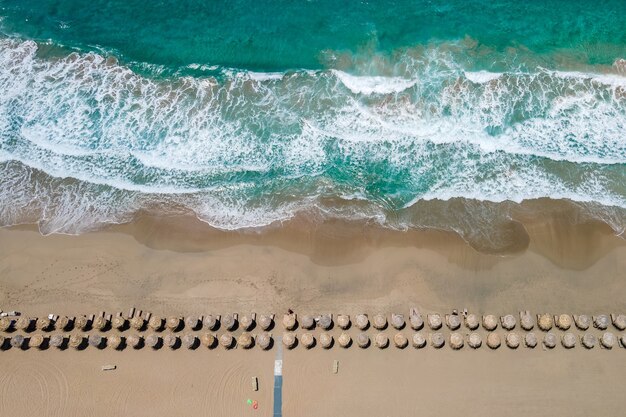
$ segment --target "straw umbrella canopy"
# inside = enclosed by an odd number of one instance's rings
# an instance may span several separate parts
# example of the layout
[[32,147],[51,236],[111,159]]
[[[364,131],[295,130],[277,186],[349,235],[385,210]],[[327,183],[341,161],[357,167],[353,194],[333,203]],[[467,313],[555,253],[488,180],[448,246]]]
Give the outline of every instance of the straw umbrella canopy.
[[551,349],[555,347],[556,345],[557,338],[556,337],[552,332],[549,332],[545,334],[543,341],[543,345],[547,348]]
[[11,337],[10,343],[11,347],[20,349],[24,346],[25,340],[24,336],[19,334]]
[[309,349],[313,347],[315,343],[315,339],[313,335],[311,333],[307,332],[300,337],[301,342],[305,348]]
[[605,330],[608,326],[610,321],[608,316],[606,315],[599,315],[594,317],[594,327],[595,327],[601,330]]
[[0,331],[6,332],[7,331],[10,329],[13,323],[13,322],[10,318],[6,317],[2,317],[1,319],[0,317]]
[[442,320],[440,315],[435,313],[436,314],[431,314],[427,315],[427,319],[429,326],[432,330],[437,330],[441,328],[442,326]]
[[139,316],[134,316],[130,321],[130,327],[138,331],[140,331],[144,328],[145,324],[145,320],[143,317]]
[[200,337],[200,341],[202,345],[208,348],[212,348],[214,347],[216,342],[216,338],[213,334],[209,333],[203,333]]
[[292,330],[295,328],[297,323],[295,314],[285,314],[283,317],[283,324],[284,328],[288,330]]
[[333,345],[333,337],[329,334],[325,332],[324,332],[320,334],[319,339],[320,344],[324,349],[328,349],[332,347]]
[[92,347],[99,348],[103,345],[104,339],[103,337],[97,334],[90,334],[88,338],[88,344]]
[[562,337],[562,341],[561,339],[562,346],[568,349],[570,349],[574,347],[576,343],[576,337],[573,333],[569,332],[566,332]]
[[520,326],[525,330],[531,330],[534,326],[534,322],[532,316],[529,311],[520,311]]
[[0,350],[3,349],[5,342],[5,337],[0,335]]
[[195,335],[191,334],[185,334],[182,338],[182,345],[188,349],[192,349],[196,347],[197,343],[197,338]]
[[43,335],[41,334],[36,334],[31,337],[30,338],[29,343],[29,347],[36,348],[41,348],[43,345],[45,339]]
[[382,349],[386,348],[389,344],[389,340],[387,336],[386,335],[382,333],[378,333],[375,337],[375,343],[378,348]]
[[538,327],[543,331],[547,331],[551,329],[553,325],[553,320],[551,315],[546,313],[547,314],[542,314],[538,315],[537,320]]
[[616,338],[614,334],[610,332],[604,332],[600,340],[601,345],[605,348],[608,349],[612,349],[616,342]]
[[423,318],[420,313],[415,312],[410,314],[409,319],[410,325],[413,330],[419,330],[423,328],[424,324],[424,322]]
[[622,330],[626,329],[626,315],[622,314],[618,314],[620,315],[616,315],[612,316],[612,320],[613,324],[617,329]]
[[397,348],[404,349],[408,344],[408,340],[404,334],[399,332],[395,334],[393,339],[394,343]]
[[491,331],[497,328],[497,319],[495,315],[490,314],[488,315],[483,316],[483,326],[486,330]]
[[219,337],[219,341],[220,345],[227,349],[231,349],[234,345],[235,341],[234,337],[231,334],[225,333]]
[[436,348],[440,348],[444,346],[445,342],[445,339],[442,333],[434,333],[433,335],[432,333],[430,337],[431,341],[431,345]]
[[392,326],[393,327],[398,330],[404,329],[405,325],[405,320],[403,315],[401,314],[393,314],[392,313],[390,322]]
[[117,316],[112,319],[112,326],[113,328],[118,330],[122,330],[126,327],[127,323],[127,319],[121,316]]
[[375,329],[381,330],[385,329],[387,325],[387,321],[386,317],[382,314],[376,314],[372,320],[372,324]]
[[272,341],[271,336],[266,332],[264,332],[256,336],[256,342],[257,344],[261,349],[266,350],[270,348]]
[[253,326],[255,322],[251,315],[243,315],[240,319],[239,321],[241,326],[244,330],[250,330]]
[[24,316],[20,316],[16,322],[16,327],[18,330],[25,331],[29,331],[32,323],[32,319],[29,317]]
[[315,326],[315,320],[313,316],[309,315],[302,315],[300,319],[300,325],[303,329],[307,329],[309,330],[314,328]]
[[620,338],[621,343],[622,347],[626,348],[626,334],[622,334],[622,336]]
[[185,326],[187,329],[196,330],[199,326],[201,323],[198,317],[196,316],[187,316],[185,319]]
[[455,314],[450,314],[452,315],[447,315],[446,318],[448,328],[452,330],[456,330],[460,327],[461,323],[461,319],[459,315]]
[[486,343],[488,347],[492,349],[496,349],[500,347],[501,343],[501,339],[499,334],[494,332],[488,334]]
[[338,326],[342,329],[347,329],[349,328],[351,323],[349,315],[342,315],[344,314],[337,316],[337,322]]
[[318,324],[322,329],[327,330],[331,329],[333,324],[332,316],[329,314],[324,314],[326,315],[321,315],[318,321]]
[[369,326],[369,320],[367,315],[365,314],[360,314],[356,316],[355,323],[356,327],[361,330],[366,330]]
[[59,330],[65,330],[69,327],[70,319],[66,316],[61,316],[59,317],[58,317],[54,324],[56,329]]
[[478,328],[479,324],[479,319],[477,315],[475,314],[468,314],[465,318],[465,324],[467,328],[471,330],[475,330]]
[[159,345],[160,341],[160,337],[153,333],[151,333],[146,337],[145,342],[146,346],[153,349],[157,349]]
[[180,317],[169,317],[166,321],[166,326],[169,330],[173,331],[177,331],[181,326],[182,320]]
[[219,324],[219,320],[217,316],[212,315],[208,315],[204,317],[203,324],[204,327],[209,330],[215,330]]
[[108,320],[104,317],[100,316],[94,319],[93,326],[94,329],[102,331],[105,329],[108,324]]
[[50,341],[50,346],[58,348],[62,347],[65,341],[64,335],[60,334],[55,334],[51,336]]
[[480,347],[482,344],[482,339],[480,335],[480,334],[473,332],[469,334],[468,339],[468,344],[472,349],[476,349]]
[[357,343],[358,346],[362,348],[366,348],[370,345],[370,341],[369,336],[365,333],[361,332],[363,333],[359,333],[356,339]]
[[154,331],[160,331],[163,329],[163,325],[164,321],[162,317],[159,317],[155,315],[151,316],[148,322],[148,327]]
[[134,349],[140,349],[142,346],[143,339],[141,335],[132,334],[134,335],[130,335],[127,339],[127,344]]
[[511,330],[515,328],[516,324],[516,320],[514,316],[510,314],[509,314],[502,317],[501,318],[502,327],[507,330]]
[[572,321],[572,317],[566,314],[562,314],[557,317],[555,321],[556,327],[562,330],[567,330],[571,327]]
[[69,339],[69,346],[75,349],[79,349],[83,343],[85,338],[81,335],[77,334],[72,334]]
[[163,341],[164,341],[164,345],[172,349],[176,348],[178,346],[179,340],[178,336],[169,333],[164,336]]
[[[272,326],[273,322],[272,318],[268,315],[261,315],[258,321],[259,325],[263,330],[267,330]],[[312,318],[311,321],[313,321]]]
[[291,332],[288,332],[283,334],[282,340],[283,344],[286,348],[291,349],[296,346],[297,340],[295,334]]
[[581,330],[587,330],[591,325],[591,318],[587,315],[575,315],[574,317],[574,321],[577,328]]
[[118,335],[114,334],[114,335],[109,336],[107,340],[107,346],[108,346],[116,350],[118,350],[122,345],[122,337]]
[[87,329],[89,324],[89,320],[87,317],[83,315],[84,316],[79,316],[75,319],[74,326],[76,328],[80,330],[85,330]]
[[48,318],[46,317],[42,317],[37,319],[36,324],[36,329],[40,331],[46,331],[50,330],[52,323],[52,321]]
[[538,342],[535,333],[531,332],[530,332],[525,335],[524,342],[527,348],[534,348],[536,347]]
[[512,349],[517,349],[519,346],[521,341],[521,337],[515,332],[509,332],[507,335],[505,340],[508,347]]
[[597,339],[593,334],[589,333],[585,333],[582,337],[581,339],[581,343],[585,348],[589,349],[593,348],[596,344],[597,343]]
[[412,338],[412,343],[413,347],[417,348],[421,348],[425,347],[427,342],[425,337],[420,333],[415,333]]
[[450,334],[450,345],[454,350],[458,350],[462,348],[464,344],[463,337],[460,333],[454,332]]
[[253,345],[253,339],[249,332],[244,332],[239,336],[238,341],[238,346],[242,347],[244,349],[248,349],[252,347]]
[[348,348],[351,344],[352,341],[350,336],[347,333],[343,332],[342,332],[338,338],[339,339],[337,339],[340,346],[344,348]]

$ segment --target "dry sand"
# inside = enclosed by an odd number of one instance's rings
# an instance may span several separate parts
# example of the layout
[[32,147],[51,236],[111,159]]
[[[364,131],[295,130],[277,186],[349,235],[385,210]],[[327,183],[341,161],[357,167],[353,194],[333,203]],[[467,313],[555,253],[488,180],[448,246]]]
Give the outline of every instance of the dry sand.
[[[289,307],[300,313],[408,312],[413,305],[425,312],[467,308],[474,313],[517,314],[520,309],[554,313],[599,313],[626,312],[626,245],[601,226],[524,225],[531,239],[525,249],[506,256],[480,254],[452,234],[433,232],[417,232],[400,235],[350,233],[331,227],[310,232],[280,230],[261,234],[225,234],[204,230],[202,225],[179,219],[140,219],[136,223],[82,236],[43,236],[29,228],[0,229],[0,310],[18,310],[31,315],[128,311],[130,306],[163,315],[241,312],[283,312]],[[559,347],[552,351],[502,348],[497,351],[443,348],[369,350],[347,349],[284,351],[284,416],[450,416],[454,415],[551,416],[621,415],[625,348],[585,350],[579,346],[569,351]],[[235,350],[150,351],[146,347],[140,351],[16,351],[0,351],[0,416],[164,416],[169,415],[272,416],[272,374],[276,348],[268,352]],[[251,376],[259,376],[260,392],[251,392]],[[340,360],[340,372],[334,376],[330,368],[334,359]],[[117,364],[117,371],[101,372],[101,364]],[[258,411],[245,404],[248,398],[259,401]]]

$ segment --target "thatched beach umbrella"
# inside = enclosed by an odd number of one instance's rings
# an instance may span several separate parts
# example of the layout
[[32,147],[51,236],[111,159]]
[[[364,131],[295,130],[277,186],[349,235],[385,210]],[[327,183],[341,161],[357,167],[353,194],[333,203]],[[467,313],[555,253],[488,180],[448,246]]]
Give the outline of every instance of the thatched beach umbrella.
[[105,330],[108,325],[108,321],[105,317],[99,316],[94,319],[93,326],[94,329],[101,331]]
[[369,326],[369,320],[367,315],[365,314],[360,314],[356,316],[355,323],[357,328],[361,330],[366,330]]
[[303,334],[302,334],[300,338],[300,340],[303,346],[308,349],[312,348],[315,344],[315,339],[314,337],[311,333],[307,332]]
[[272,339],[270,335],[266,332],[264,332],[256,336],[256,343],[261,349],[266,350],[270,348],[272,343]]
[[65,339],[63,335],[61,334],[55,334],[50,337],[50,343],[49,341],[50,346],[58,348],[60,348],[64,345]]
[[477,315],[475,314],[468,314],[465,318],[465,325],[468,329],[472,330],[476,330],[478,328],[479,324],[479,319]]
[[363,333],[359,333],[356,339],[357,343],[358,346],[362,348],[366,348],[370,345],[370,341],[369,336],[365,333],[361,332]]
[[324,314],[326,315],[321,315],[318,320],[318,326],[324,330],[328,330],[332,328],[333,324],[332,316],[329,314]]
[[338,326],[342,329],[347,329],[349,328],[351,323],[350,318],[350,317],[351,316],[342,314],[337,317],[337,322]]
[[20,349],[24,347],[25,339],[23,335],[18,334],[11,337],[10,344],[12,348]]
[[121,331],[122,330],[126,327],[127,323],[127,319],[121,316],[117,316],[112,319],[112,327],[117,330]]
[[405,320],[403,315],[401,314],[394,314],[392,313],[390,322],[392,326],[393,327],[398,330],[404,329],[405,325]]
[[593,348],[596,344],[597,343],[597,339],[593,334],[589,333],[585,333],[582,337],[581,339],[581,343],[585,348],[589,349]]
[[509,332],[506,337],[505,341],[507,346],[512,349],[517,349],[519,346],[521,341],[521,337],[515,332]]
[[58,317],[54,324],[56,329],[59,330],[63,331],[68,329],[70,323],[70,319],[66,316],[62,316]]
[[291,349],[295,347],[297,342],[297,340],[295,334],[291,332],[288,332],[283,334],[282,340],[283,344],[287,349]]
[[164,345],[170,348],[170,349],[174,349],[178,346],[179,342],[179,338],[175,335],[170,333],[165,335],[163,339],[164,343]]
[[387,325],[387,321],[386,317],[382,314],[376,314],[372,320],[372,324],[375,329],[381,330],[385,329]]
[[235,340],[234,338],[231,334],[225,333],[219,337],[219,341],[220,345],[227,349],[231,349],[235,344]]
[[534,321],[532,316],[529,311],[520,311],[520,325],[523,329],[528,331],[529,330],[533,329],[534,325]]
[[69,340],[69,346],[75,349],[79,349],[83,344],[84,342],[84,338],[82,335],[76,334],[71,334]]
[[617,329],[622,330],[626,329],[626,315],[622,314],[618,314],[620,315],[611,315],[611,317],[613,324]]
[[445,339],[442,333],[435,333],[430,335],[431,343],[432,346],[436,348],[440,348],[444,346],[445,342]]
[[543,345],[547,348],[551,349],[555,347],[556,345],[557,338],[556,337],[552,332],[549,332],[545,334],[543,341]]
[[314,328],[315,326],[315,320],[313,316],[309,315],[302,315],[300,319],[300,325],[303,329],[307,329],[309,330]]
[[562,314],[555,318],[555,321],[556,327],[562,330],[567,330],[571,327],[572,321],[572,317],[566,314]]
[[158,349],[160,341],[160,337],[153,333],[151,333],[146,337],[145,341],[145,345],[150,348],[154,349]]
[[574,347],[576,343],[576,337],[573,333],[569,332],[566,332],[562,337],[562,341],[561,339],[562,346],[566,348],[566,349],[570,349]]
[[538,342],[535,333],[531,332],[530,332],[525,335],[524,341],[527,348],[534,348],[536,347]]
[[145,320],[143,317],[139,316],[134,316],[130,321],[130,327],[138,331],[140,331],[144,328],[145,324]]
[[104,342],[104,338],[101,336],[97,334],[92,334],[88,336],[88,342],[89,346],[96,348],[99,348],[103,346]]
[[616,342],[616,338],[614,334],[610,332],[604,332],[600,340],[601,346],[607,349],[612,349]]
[[464,344],[463,336],[460,333],[454,332],[450,334],[450,345],[454,350],[458,350],[462,348]]
[[387,336],[386,335],[382,333],[378,333],[375,337],[375,343],[378,348],[382,349],[386,348],[389,344],[389,340]]
[[83,315],[84,316],[79,316],[75,319],[74,323],[74,326],[76,329],[83,330],[83,331],[87,329],[89,325],[89,320],[87,317]]
[[486,330],[491,331],[496,329],[497,325],[497,319],[495,315],[490,314],[488,315],[483,316],[483,326]]
[[435,314],[431,314],[427,315],[427,319],[429,327],[433,330],[437,330],[441,328],[442,326],[442,320],[440,315],[436,313]]
[[205,328],[209,330],[214,330],[218,327],[219,323],[219,319],[218,316],[210,315],[208,315],[204,317],[203,324],[204,328]]
[[119,350],[122,345],[122,340],[123,340],[121,336],[114,334],[110,336],[109,336],[107,340],[107,346],[115,350]]
[[52,322],[49,318],[45,317],[42,317],[37,319],[35,328],[40,331],[48,331],[50,330],[52,326]]
[[29,338],[29,347],[34,348],[40,348],[43,346],[45,339],[43,335],[41,334],[36,334]]
[[182,320],[180,317],[169,317],[166,321],[166,328],[172,331],[176,331],[180,329],[181,328]]
[[501,343],[501,339],[499,334],[497,333],[493,332],[488,334],[486,343],[488,347],[492,349],[496,349],[500,347]]
[[395,346],[398,348],[403,349],[407,346],[408,346],[408,340],[404,334],[402,333],[396,333],[393,338]]
[[140,349],[142,346],[143,340],[142,336],[134,334],[132,334],[126,339],[127,345],[134,349]]
[[206,347],[209,348],[213,348],[215,345],[217,340],[215,336],[213,334],[209,333],[203,333],[200,337],[201,344]]
[[185,319],[185,328],[189,329],[190,330],[194,330],[198,329],[201,323],[199,318],[196,316],[187,316]]
[[13,322],[10,318],[6,317],[2,317],[1,319],[0,317],[0,331],[6,332],[7,331],[12,328]]
[[597,329],[603,330],[607,329],[608,326],[610,322],[609,317],[606,315],[598,315],[593,318],[594,327],[599,328]]
[[424,321],[422,316],[416,311],[418,310],[411,310],[409,317],[409,321],[410,325],[413,330],[418,330],[422,329],[424,325]]
[[460,327],[461,323],[461,317],[457,314],[453,314],[449,315],[446,315],[446,323],[449,329],[453,330],[457,330]]
[[468,344],[472,349],[476,349],[480,347],[482,344],[482,339],[480,335],[480,334],[473,332],[469,334],[468,339]]
[[516,320],[514,316],[510,314],[501,317],[501,323],[503,328],[507,330],[512,330],[515,328],[516,324]]
[[25,316],[20,316],[16,322],[15,327],[19,330],[27,332],[31,329],[32,321],[33,320],[29,317]]
[[546,313],[537,316],[537,323],[539,328],[543,331],[547,331],[551,329],[553,325],[553,319],[551,315]]
[[333,337],[327,333],[325,332],[324,332],[320,334],[319,339],[320,344],[324,349],[328,349],[332,347],[333,345]]
[[575,315],[573,316],[576,327],[581,330],[587,330],[591,325],[591,318],[587,315]]
[[183,336],[181,340],[182,340],[182,344],[185,348],[189,349],[193,349],[196,347],[197,343],[197,338],[195,335],[191,334],[188,333]]
[[621,335],[620,340],[622,347],[626,348],[626,334],[622,334],[622,337]]
[[421,348],[425,347],[427,342],[425,337],[420,333],[415,333],[412,337],[412,344],[414,348]]
[[252,337],[249,332],[243,332],[239,337],[237,342],[240,347],[244,349],[248,349],[252,347],[253,345],[253,341],[254,341]]
[[258,323],[261,328],[261,329],[266,330],[270,329],[273,324],[273,321],[270,315],[261,315],[258,320]]
[[340,346],[344,348],[348,348],[351,344],[352,341],[350,336],[347,333],[343,332],[342,332],[338,338],[339,339],[337,339]]
[[239,319],[240,324],[244,331],[245,330],[250,330],[254,325],[255,321],[252,316],[253,315],[244,315]]
[[297,324],[296,315],[292,313],[293,314],[284,314],[282,322],[283,323],[283,327],[288,330],[294,330]]
[[6,340],[5,337],[0,335],[0,349],[1,351],[4,347],[5,343]]
[[155,315],[154,315],[152,316],[151,316],[148,322],[148,326],[151,330],[156,331],[158,332],[163,330],[164,320],[163,318]]

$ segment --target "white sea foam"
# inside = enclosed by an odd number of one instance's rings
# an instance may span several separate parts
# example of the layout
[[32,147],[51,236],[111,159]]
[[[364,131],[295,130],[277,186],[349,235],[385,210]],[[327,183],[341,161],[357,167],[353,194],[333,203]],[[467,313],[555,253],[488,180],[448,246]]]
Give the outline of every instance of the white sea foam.
[[469,71],[465,71],[464,74],[467,79],[475,83],[482,84],[486,83],[499,78],[504,74],[496,72],[490,72],[482,70],[473,72]]
[[401,92],[413,86],[417,83],[417,80],[405,79],[401,77],[366,76],[360,76],[352,75],[342,71],[337,70],[333,70],[333,72],[338,79],[351,91],[356,94],[363,94],[367,95],[372,94],[388,94]]

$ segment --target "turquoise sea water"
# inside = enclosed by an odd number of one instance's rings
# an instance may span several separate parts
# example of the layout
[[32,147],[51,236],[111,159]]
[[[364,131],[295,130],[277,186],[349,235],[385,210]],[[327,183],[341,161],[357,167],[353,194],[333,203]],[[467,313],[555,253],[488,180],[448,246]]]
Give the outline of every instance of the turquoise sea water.
[[[406,211],[425,201],[436,199],[481,202],[519,201],[544,197],[573,199],[621,232],[626,199],[626,1],[609,1],[596,4],[586,1],[428,1],[355,2],[351,1],[154,1],[0,0],[0,224],[38,222],[43,232],[79,233],[109,223],[129,221],[137,211],[178,212],[189,210],[216,227],[230,229],[265,226],[304,213],[311,216],[367,219],[392,228],[446,227],[440,216],[436,224]],[[479,228],[492,222],[481,209],[465,213],[469,223]],[[449,218],[449,227],[457,231],[458,218]]]

